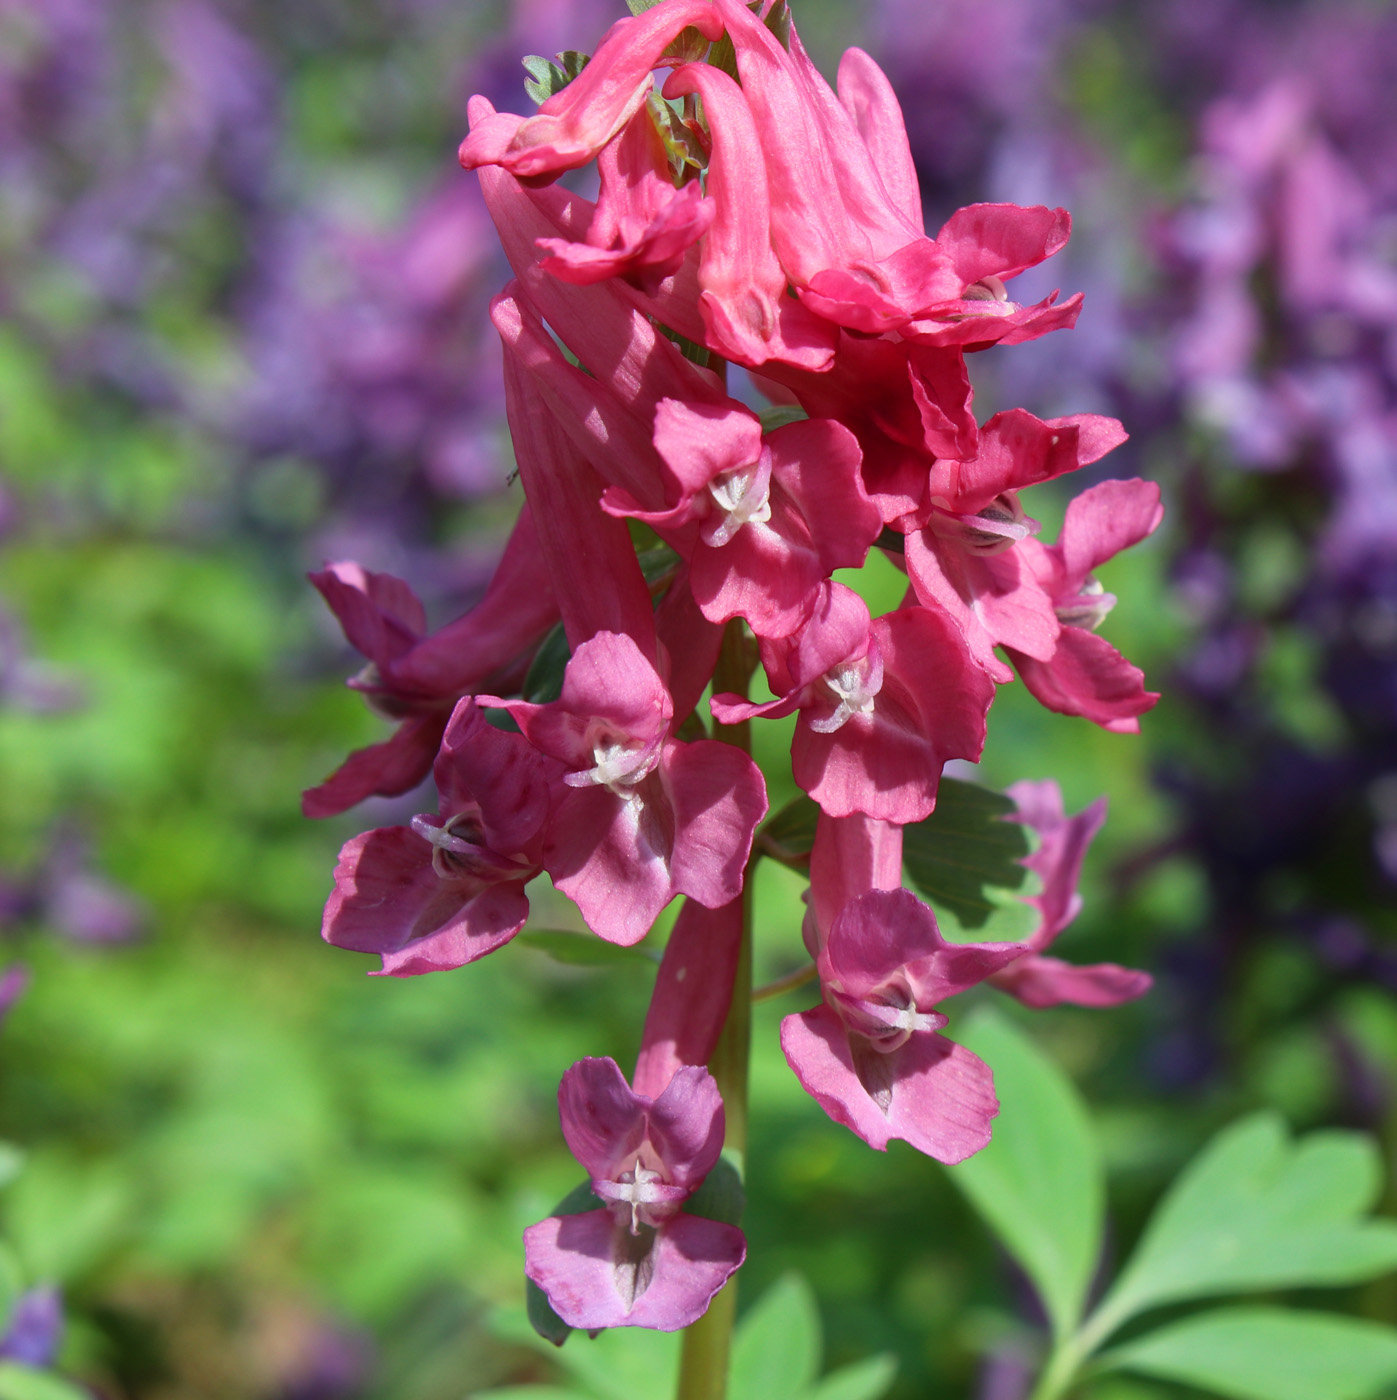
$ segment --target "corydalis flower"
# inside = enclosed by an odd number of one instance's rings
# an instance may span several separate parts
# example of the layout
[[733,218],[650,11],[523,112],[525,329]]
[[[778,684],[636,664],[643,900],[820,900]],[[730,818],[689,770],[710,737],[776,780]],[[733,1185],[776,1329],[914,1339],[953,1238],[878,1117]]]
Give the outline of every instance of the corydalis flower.
[[804,1087],[832,1117],[881,1151],[896,1138],[947,1164],[963,1160],[987,1144],[998,1105],[989,1068],[970,1051],[938,1034],[948,1018],[934,1009],[940,1001],[980,983],[1024,953],[1023,945],[999,943],[952,945],[941,939],[932,910],[906,890],[874,890],[848,902],[838,913],[816,958],[825,1004],[782,1021],[781,1041],[787,1060]]
[[661,909],[679,892],[715,909],[738,896],[755,826],[767,808],[762,772],[738,749],[713,741],[679,742],[670,735],[673,707],[669,692],[632,637],[602,631],[578,647],[567,665],[560,699],[548,705],[481,697],[510,711],[530,744],[555,762],[554,824],[543,862],[555,885],[577,904],[592,931],[611,941],[630,945],[643,938]]
[[1039,848],[1021,862],[1041,878],[1042,891],[1026,900],[1040,912],[1039,925],[1024,944],[1028,951],[989,978],[991,983],[1030,1007],[1041,1008],[1067,1003],[1095,1007],[1113,1006],[1143,996],[1153,984],[1150,974],[1113,964],[1075,965],[1043,954],[1079,912],[1082,902],[1077,886],[1085,853],[1107,815],[1104,797],[1070,818],[1066,815],[1059,785],[1051,781],[1022,781],[1007,789],[1017,808],[1016,818],[1038,835]]
[[583,1214],[551,1217],[525,1230],[526,1274],[545,1291],[554,1310],[570,1326],[587,1329],[629,1325],[673,1331],[693,1323],[745,1257],[745,1240],[737,1227],[683,1212],[683,1206],[718,1160],[724,1133],[724,1112],[715,1080],[699,1066],[681,1067],[656,1099],[632,1091],[614,1060],[589,1057],[570,1067],[558,1093],[562,1129],[570,1150],[586,1170],[603,1208]]
[[328,942],[347,949],[382,955],[382,974],[402,976],[458,967],[484,956],[512,938],[525,923],[530,908],[523,887],[540,872],[551,807],[549,780],[555,769],[520,736],[492,728],[471,699],[461,700],[445,733],[433,770],[440,797],[439,814],[414,816],[411,826],[378,829],[355,837],[344,846],[335,873],[335,889],[324,911],[323,936]]
[[763,645],[763,660],[777,700],[753,705],[732,694],[714,695],[711,708],[718,721],[731,724],[756,716],[777,717],[800,711],[792,749],[794,779],[832,816],[864,815],[897,822],[920,821],[931,814],[941,770],[948,758],[978,759],[984,744],[986,716],[993,698],[993,684],[973,658],[956,626],[945,614],[913,606],[871,621],[864,601],[843,585],[826,582],[805,627],[796,636]]

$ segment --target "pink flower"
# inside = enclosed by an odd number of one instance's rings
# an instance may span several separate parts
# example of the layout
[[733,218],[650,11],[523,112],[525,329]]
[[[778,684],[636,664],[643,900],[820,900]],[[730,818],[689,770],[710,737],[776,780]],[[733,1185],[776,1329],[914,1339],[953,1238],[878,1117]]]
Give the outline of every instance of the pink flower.
[[924,502],[929,471],[938,458],[961,460],[976,456],[979,430],[972,409],[972,391],[962,351],[840,332],[834,364],[825,373],[813,374],[776,362],[763,366],[763,374],[777,381],[813,417],[837,419],[855,434],[863,453],[862,474],[865,488],[888,524],[919,510]]
[[591,161],[638,111],[652,87],[652,69],[662,61],[663,51],[684,28],[692,25],[711,41],[721,36],[722,23],[709,0],[664,0],[640,15],[619,20],[611,27],[582,73],[565,88],[543,103],[535,116],[525,119],[494,112],[474,123],[459,152],[460,163],[467,169],[497,164],[521,179],[546,181]]
[[1059,542],[1053,547],[1026,540],[1020,550],[1063,627],[1051,658],[1034,657],[1009,646],[1009,655],[1029,691],[1046,707],[1060,713],[1084,716],[1114,732],[1139,732],[1138,716],[1153,707],[1160,696],[1145,690],[1143,673],[1095,633],[1116,602],[1092,576],[1092,570],[1125,548],[1145,538],[1157,528],[1163,516],[1158,485],[1137,479],[1106,481],[1082,493],[1069,504]]
[[782,637],[802,626],[823,580],[837,568],[861,567],[882,523],[865,493],[858,475],[859,451],[851,433],[835,421],[811,420],[790,424],[763,437],[757,417],[730,400],[726,405],[693,404],[665,398],[657,405],[654,444],[678,487],[678,502],[663,511],[643,511],[623,491],[608,492],[606,509],[643,519],[691,560],[690,586],[704,616],[715,622],[744,616],[759,637]]
[[993,684],[972,657],[955,624],[942,614],[919,608],[903,609],[871,622],[863,600],[841,584],[825,583],[811,619],[796,637],[764,646],[763,657],[776,701],[753,705],[733,695],[714,696],[711,709],[720,722],[733,723],[755,716],[779,717],[800,710],[792,752],[794,779],[834,818],[856,813],[898,823],[921,820],[931,814],[942,766],[952,756],[977,760],[984,745],[986,716],[993,698]]
[[569,282],[585,285],[620,276],[651,293],[679,268],[688,249],[705,233],[713,221],[715,203],[706,197],[696,180],[678,189],[673,186],[664,144],[647,108],[642,106],[599,156],[600,196],[584,242],[546,236],[538,240],[539,248],[549,253],[540,267]]
[[645,1021],[634,1079],[636,1093],[659,1094],[683,1065],[705,1065],[713,1055],[730,1008],[743,933],[743,907],[740,898],[713,910],[686,899],[665,947]]
[[370,795],[394,796],[411,790],[428,775],[456,699],[486,685],[500,687],[521,676],[531,654],[560,616],[551,590],[539,581],[542,559],[531,512],[525,505],[484,598],[474,610],[427,637],[425,612],[408,584],[390,575],[371,572],[352,562],[335,563],[309,576],[341,623],[348,640],[369,662],[348,684],[364,693],[375,711],[402,723],[391,740],[355,752],[327,781],[303,794],[303,814],[313,818],[337,815]]
[[555,1312],[572,1327],[588,1329],[630,1325],[673,1331],[689,1325],[706,1311],[709,1301],[745,1259],[745,1239],[737,1227],[683,1212],[683,1206],[718,1160],[723,1141],[724,1113],[716,1083],[706,1069],[695,1065],[678,1069],[657,1098],[632,1091],[614,1060],[588,1057],[570,1067],[559,1088],[559,1116],[569,1148],[588,1173],[593,1191],[605,1204],[601,1210],[547,1219],[525,1230],[526,1274],[545,1292]]
[[981,430],[978,457],[968,461],[942,461],[931,468],[926,505],[916,518],[925,522],[922,529],[908,533],[905,544],[908,573],[922,603],[946,610],[960,626],[977,659],[997,680],[1010,680],[1013,674],[992,653],[998,643],[1039,661],[1052,661],[1062,629],[1051,600],[1018,544],[1037,526],[1025,516],[1016,493],[1024,487],[1051,479],[1095,461],[1126,438],[1119,422],[1093,414],[1043,421],[1019,409],[995,415]]
[[[761,142],[771,200],[771,241],[782,268],[805,304],[831,322],[877,335],[907,323],[924,306],[936,305],[962,290],[948,257],[924,233],[918,212],[909,208],[905,187],[890,199],[856,123],[807,58],[792,27],[789,54],[765,25],[737,0],[715,0],[735,45],[743,92]],[[897,139],[885,120],[888,108],[874,109],[860,100],[859,113],[880,126],[880,147]],[[897,170],[904,178],[911,156]]]
[[907,890],[874,890],[848,902],[836,917],[817,959],[825,1004],[784,1019],[781,1030],[782,1047],[794,1073],[827,1113],[880,1151],[896,1138],[943,1162],[954,1163],[971,1155],[989,1142],[991,1121],[999,1110],[990,1070],[975,1054],[937,1034],[947,1018],[933,1009],[938,1003],[983,981],[1022,953],[1020,944],[952,945],[940,938],[933,912]]
[[699,272],[700,306],[710,346],[725,356],[752,367],[776,359],[814,371],[826,369],[833,355],[835,332],[787,294],[787,278],[770,244],[770,199],[755,119],[737,85],[723,72],[704,64],[686,64],[673,73],[662,91],[669,100],[693,93],[701,96],[714,143],[705,186],[717,204],[717,217],[703,242]]
[[679,742],[671,737],[672,701],[656,671],[629,636],[602,632],[577,647],[568,664],[559,701],[544,705],[486,698],[510,711],[531,745],[561,765],[561,776],[554,788],[554,820],[542,863],[557,887],[577,904],[591,929],[610,941],[631,945],[643,938],[661,909],[677,894],[686,894],[713,909],[738,897],[755,827],[767,808],[762,772],[739,750],[715,741]]
[[1105,819],[1105,798],[1070,819],[1065,815],[1061,793],[1055,781],[1023,781],[1007,789],[1018,808],[1018,819],[1035,830],[1039,838],[1039,848],[1021,862],[1040,876],[1043,892],[1026,900],[1040,910],[1041,922],[1026,944],[1030,951],[990,977],[990,982],[1030,1007],[1041,1008],[1065,1003],[1097,1007],[1112,1006],[1144,995],[1152,985],[1151,975],[1112,964],[1079,966],[1041,955],[1079,912],[1082,900],[1076,889],[1086,850]]
[[550,813],[550,765],[520,736],[491,728],[473,701],[465,698],[456,708],[433,767],[440,798],[438,816],[418,815],[409,827],[383,828],[355,837],[343,847],[335,874],[335,889],[324,911],[323,936],[332,945],[382,955],[382,975],[406,976],[463,966],[495,950],[522,929],[530,909],[523,887],[540,872]]

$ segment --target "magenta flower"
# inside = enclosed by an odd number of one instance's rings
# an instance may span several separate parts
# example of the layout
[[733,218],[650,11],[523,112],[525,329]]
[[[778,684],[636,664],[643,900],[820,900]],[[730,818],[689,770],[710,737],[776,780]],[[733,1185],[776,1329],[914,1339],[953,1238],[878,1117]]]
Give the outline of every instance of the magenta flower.
[[792,752],[794,779],[833,818],[856,813],[899,823],[922,820],[932,812],[941,769],[950,757],[978,760],[984,744],[986,719],[995,686],[971,655],[957,627],[946,615],[914,606],[871,621],[862,599],[841,584],[825,583],[811,618],[797,636],[763,647],[763,659],[776,701],[752,704],[734,695],[714,695],[711,709],[720,722],[731,723],[757,716],[778,717],[800,710]]
[[641,108],[652,86],[652,69],[660,62],[664,50],[685,27],[692,25],[711,41],[721,36],[723,25],[709,0],[664,0],[640,15],[618,20],[609,30],[582,73],[565,88],[544,102],[533,117],[522,119],[507,113],[492,113],[476,122],[459,150],[460,164],[468,170],[495,163],[519,178],[542,182],[590,162]]
[[410,827],[381,828],[353,838],[342,849],[335,874],[335,889],[325,909],[322,933],[326,941],[341,947],[382,956],[381,975],[407,976],[462,966],[495,950],[521,930],[530,911],[524,885],[540,871],[551,809],[550,781],[555,768],[520,736],[492,728],[473,701],[465,698],[455,709],[433,768],[440,798],[438,815],[416,815]]
[[993,655],[997,643],[1040,661],[1051,661],[1062,629],[1052,602],[1023,553],[1015,548],[1037,525],[1024,515],[1017,493],[1020,489],[1064,474],[1095,461],[1126,439],[1118,421],[1093,414],[1045,421],[1018,409],[994,415],[981,431],[978,456],[970,461],[938,461],[930,472],[923,528],[907,534],[905,545],[908,572],[918,596],[926,606],[943,608],[959,624],[977,659],[997,680],[1011,680],[1012,672]]
[[1095,633],[1116,602],[1092,576],[1092,570],[1125,548],[1145,538],[1157,528],[1163,516],[1158,485],[1137,479],[1106,481],[1084,492],[1069,503],[1059,543],[1052,547],[1028,540],[1019,548],[1062,625],[1055,651],[1047,661],[1007,647],[1010,657],[1029,691],[1050,710],[1085,717],[1114,732],[1138,732],[1138,716],[1153,707],[1160,696],[1145,690],[1143,673]]
[[593,1191],[605,1204],[601,1210],[543,1220],[524,1231],[527,1276],[542,1288],[555,1312],[572,1327],[590,1329],[628,1325],[671,1331],[686,1327],[705,1312],[710,1300],[745,1259],[745,1240],[737,1227],[683,1212],[683,1206],[718,1160],[724,1133],[724,1111],[714,1078],[700,1066],[681,1067],[655,1099],[633,1091],[612,1059],[586,1058],[569,1068],[559,1088],[560,1119],[567,1145],[589,1174]]
[[577,904],[590,928],[608,941],[632,945],[644,936],[660,911],[676,894],[685,894],[714,909],[738,897],[755,827],[767,808],[765,786],[760,770],[740,750],[712,740],[681,743],[671,736],[672,700],[655,669],[629,635],[601,632],[575,649],[566,669],[560,700],[548,705],[481,697],[510,711],[529,743],[558,764],[553,790],[554,820],[542,863],[557,887]]
[[529,656],[560,617],[552,590],[541,580],[542,558],[532,515],[525,505],[483,599],[475,609],[427,637],[424,607],[408,584],[391,575],[371,572],[352,562],[335,563],[310,576],[340,622],[350,643],[367,659],[368,665],[348,683],[365,694],[372,708],[401,724],[390,740],[355,752],[328,780],[302,795],[303,814],[315,818],[337,815],[370,795],[395,796],[411,790],[428,775],[457,699],[486,685],[501,686],[523,675]]
[[756,121],[739,87],[723,71],[696,62],[679,67],[665,84],[664,97],[671,99],[695,93],[702,98],[714,145],[705,186],[717,206],[717,216],[702,245],[699,273],[699,307],[711,346],[724,356],[753,367],[774,359],[816,372],[828,367],[834,351],[835,331],[787,293],[787,277],[771,246],[770,199]]
[[738,404],[695,405],[665,398],[657,405],[654,444],[678,486],[679,502],[663,511],[641,511],[623,491],[608,492],[606,509],[643,519],[690,559],[690,585],[703,615],[716,623],[742,615],[759,637],[782,637],[798,629],[807,618],[821,584],[836,568],[860,568],[881,528],[880,516],[865,494],[858,473],[860,454],[852,434],[836,421],[811,420],[790,424],[763,437],[758,419]]
[[1023,944],[953,945],[941,939],[933,912],[907,890],[871,890],[847,903],[835,918],[817,960],[825,1001],[820,1007],[783,1019],[780,1041],[787,1060],[805,1088],[833,1118],[881,1151],[896,1138],[947,1164],[961,1161],[987,1144],[998,1105],[989,1068],[970,1051],[938,1034],[947,1017],[933,1009],[940,1001],[977,985],[1022,954]]
[[1082,900],[1076,889],[1085,852],[1106,818],[1105,798],[1070,818],[1066,816],[1059,786],[1050,780],[1040,782],[1022,781],[1007,789],[1018,808],[1017,819],[1035,830],[1039,838],[1039,848],[1021,862],[1040,876],[1043,891],[1025,901],[1037,907],[1042,920],[1025,944],[1030,951],[991,976],[988,981],[1030,1007],[1041,1008],[1065,1003],[1096,1007],[1116,1005],[1143,996],[1153,984],[1150,974],[1111,964],[1079,966],[1041,955],[1079,912]]
[[546,236],[538,240],[538,247],[549,254],[540,267],[574,284],[585,285],[620,276],[649,292],[678,270],[688,249],[707,231],[715,215],[715,201],[706,197],[696,180],[676,190],[670,177],[667,155],[659,131],[644,105],[599,156],[600,196],[584,242]]
[[928,475],[938,458],[962,461],[976,456],[979,430],[972,409],[972,391],[962,351],[840,332],[835,362],[827,372],[815,374],[774,362],[763,367],[763,373],[778,381],[812,417],[837,419],[855,434],[863,453],[862,474],[865,488],[888,524],[915,512],[924,505]]

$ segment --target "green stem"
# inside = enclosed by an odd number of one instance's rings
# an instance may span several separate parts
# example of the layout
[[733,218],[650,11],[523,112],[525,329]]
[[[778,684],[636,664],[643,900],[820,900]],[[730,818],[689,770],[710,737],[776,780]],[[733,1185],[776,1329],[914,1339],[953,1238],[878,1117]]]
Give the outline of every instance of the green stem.
[[1042,1373],[1031,1395],[1029,1400],[1061,1400],[1076,1380],[1085,1355],[1079,1334],[1065,1338],[1056,1344]]
[[[742,897],[742,936],[732,998],[726,1022],[709,1065],[723,1099],[726,1127],[725,1148],[737,1158],[735,1165],[743,1168],[747,1144],[752,975],[752,861],[748,864]],[[676,1400],[725,1400],[732,1334],[736,1314],[737,1284],[733,1278],[711,1302],[706,1314],[684,1331]],[[750,643],[739,619],[727,625],[714,678],[714,689],[746,696],[755,664]],[[715,725],[715,737],[750,753],[749,724]]]

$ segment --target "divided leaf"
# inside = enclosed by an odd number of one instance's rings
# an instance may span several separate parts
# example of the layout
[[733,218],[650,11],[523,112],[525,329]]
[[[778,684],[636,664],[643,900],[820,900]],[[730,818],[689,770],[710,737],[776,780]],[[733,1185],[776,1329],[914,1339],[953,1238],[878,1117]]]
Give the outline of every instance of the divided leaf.
[[802,795],[794,799],[768,818],[759,828],[755,840],[757,847],[783,863],[800,864],[809,857],[814,842],[820,809],[810,797]]
[[1039,891],[1038,878],[1020,863],[1032,851],[1029,830],[1013,818],[1016,808],[1011,798],[978,785],[942,777],[935,810],[928,819],[904,827],[904,868],[912,886],[932,902],[942,934],[950,941],[1019,941],[1028,937],[1038,925],[1040,912],[1023,900]]
[[1104,1183],[1097,1142],[1081,1097],[1067,1076],[998,1012],[981,1007],[957,1038],[991,1067],[1001,1109],[988,1147],[949,1170],[952,1181],[964,1192],[1030,1278],[1041,1297],[1056,1337],[1066,1336],[1077,1326],[1100,1249],[1104,1208]]
[[808,1394],[808,1400],[878,1400],[885,1395],[896,1376],[897,1363],[895,1358],[887,1354],[880,1354],[841,1368],[825,1377]]
[[571,655],[569,644],[562,624],[558,623],[552,628],[539,646],[529,667],[521,691],[522,698],[532,703],[543,704],[557,701],[561,694],[565,670]]
[[1397,1222],[1361,1218],[1376,1200],[1383,1176],[1375,1144],[1357,1133],[1321,1131],[1293,1144],[1275,1114],[1258,1113],[1222,1131],[1182,1174],[1156,1211],[1136,1251],[1100,1309],[1111,1330],[1133,1315],[1161,1304],[1220,1293],[1309,1285],[1339,1285],[1363,1281],[1397,1267]]
[[801,1275],[791,1273],[774,1283],[741,1321],[734,1336],[729,1385],[730,1400],[802,1400],[818,1373],[822,1343],[819,1316],[811,1288]]
[[89,1400],[89,1393],[84,1389],[55,1375],[14,1362],[0,1361],[0,1400]]
[[578,75],[590,60],[590,55],[571,50],[566,50],[556,55],[557,63],[539,55],[529,55],[522,60],[522,65],[529,75],[524,84],[527,95],[539,106],[552,96],[566,88]]
[[1213,1391],[1232,1400],[1373,1400],[1397,1382],[1397,1330],[1369,1321],[1335,1315],[1275,1308],[1235,1308],[1209,1312],[1160,1329],[1103,1357],[1102,1363]]

